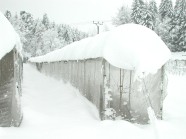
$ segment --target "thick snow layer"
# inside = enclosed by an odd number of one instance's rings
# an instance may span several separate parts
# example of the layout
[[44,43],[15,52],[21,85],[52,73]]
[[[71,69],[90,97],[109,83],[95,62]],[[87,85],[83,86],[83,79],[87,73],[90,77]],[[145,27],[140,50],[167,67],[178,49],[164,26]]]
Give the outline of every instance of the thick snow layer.
[[101,57],[105,58],[108,62],[114,66],[125,69],[133,70],[137,70],[141,72],[154,72],[162,66],[170,57],[170,51],[164,43],[156,33],[149,29],[143,26],[134,24],[127,24],[119,26],[111,31],[100,34],[94,37],[91,37],[71,44],[59,50],[54,51],[43,56],[38,57],[29,59],[32,62],[50,62],[64,60],[77,60],[93,58]]
[[[165,100],[164,111],[165,116],[163,121],[156,121],[156,125],[153,124],[149,125],[138,125],[132,124],[128,122],[120,120],[114,121],[100,121],[98,116],[98,112],[94,106],[83,97],[82,97],[78,91],[69,84],[65,84],[61,81],[58,81],[43,75],[37,71],[32,67],[28,65],[24,65],[24,78],[23,87],[22,106],[24,114],[23,122],[20,128],[0,128],[0,139],[70,139],[117,139],[182,139],[186,139],[186,119],[185,121],[186,113],[186,94],[185,92],[186,88],[185,84],[186,80],[186,76],[181,77],[181,76],[168,75],[169,82],[168,87],[168,95]],[[152,110],[150,113],[153,118]]]
[[186,52],[176,52],[172,53],[171,59],[174,60],[186,60]]
[[[23,103],[22,101],[24,115],[23,122],[20,128],[0,128],[0,139],[39,139],[97,139],[112,139],[114,138],[121,139],[130,135],[130,139],[136,139],[136,136],[140,138],[145,138],[145,133],[139,128],[125,121],[107,121],[101,122],[99,119],[98,112],[94,105],[93,105],[83,97],[80,94],[77,89],[73,88],[70,84],[65,84],[61,81],[50,78],[43,75],[37,71],[32,67],[28,65],[24,65],[24,72],[23,95]],[[127,129],[132,129],[125,133],[122,131],[129,130]],[[135,132],[135,134],[132,133]]]
[[20,39],[18,35],[15,31],[11,24],[1,12],[0,13],[0,59],[12,50],[15,46],[15,44],[18,51],[19,52],[21,52],[21,46]]

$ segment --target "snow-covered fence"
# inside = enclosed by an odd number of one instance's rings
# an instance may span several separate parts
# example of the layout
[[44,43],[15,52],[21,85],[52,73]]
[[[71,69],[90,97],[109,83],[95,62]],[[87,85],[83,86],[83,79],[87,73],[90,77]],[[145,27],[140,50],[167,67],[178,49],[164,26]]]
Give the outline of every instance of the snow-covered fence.
[[22,59],[20,53],[21,47],[20,43],[19,38],[11,25],[4,16],[0,13],[0,42],[0,127],[15,126],[19,126],[21,122],[22,118],[21,106],[20,102],[20,98],[22,90],[21,91],[22,73]]
[[172,53],[172,57],[166,64],[166,71],[171,74],[180,75],[185,75],[186,73],[186,53],[184,52],[178,52],[176,53]]
[[[116,119],[118,118],[127,120],[132,122],[147,123],[149,119],[147,112],[147,107],[152,107],[154,110],[157,117],[162,118],[163,100],[166,89],[164,75],[164,70],[163,66],[170,56],[170,52],[163,42],[161,40],[155,33],[148,29],[139,25],[130,24],[119,27],[114,31],[103,34],[74,43],[61,49],[40,57],[33,58],[29,60],[39,71],[57,79],[64,80],[65,82],[69,82],[75,87],[89,100],[94,104],[95,104],[99,111],[101,119]],[[145,43],[147,38],[152,44]],[[135,43],[135,40],[139,40],[140,37],[141,42]]]

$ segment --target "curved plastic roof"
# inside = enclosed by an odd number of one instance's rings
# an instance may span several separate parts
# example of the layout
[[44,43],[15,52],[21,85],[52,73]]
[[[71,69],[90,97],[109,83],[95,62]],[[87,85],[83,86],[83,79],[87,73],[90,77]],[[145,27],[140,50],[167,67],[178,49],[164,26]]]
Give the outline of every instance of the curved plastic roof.
[[169,60],[171,54],[169,50],[165,44],[157,34],[153,31],[143,26],[135,24],[126,24],[118,27],[110,31],[97,35],[94,37],[87,38],[77,42],[68,45],[63,48],[49,53],[43,56],[38,57],[29,59],[32,62],[51,62],[65,60],[80,60],[85,59],[102,57],[107,60],[110,64],[119,68],[131,70],[138,70],[142,72],[151,72],[161,68],[162,64],[163,66],[167,60]]

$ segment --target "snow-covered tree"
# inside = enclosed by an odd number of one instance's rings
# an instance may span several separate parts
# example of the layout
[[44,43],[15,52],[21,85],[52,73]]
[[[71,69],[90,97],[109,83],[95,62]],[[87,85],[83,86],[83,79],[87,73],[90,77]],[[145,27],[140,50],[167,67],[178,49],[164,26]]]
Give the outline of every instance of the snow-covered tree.
[[161,38],[171,50],[172,44],[171,46],[171,41],[170,26],[170,19],[168,19],[168,18],[163,21],[162,21],[158,18],[157,17],[156,22],[155,30],[154,30]]
[[176,3],[174,10],[174,15],[171,21],[171,27],[170,31],[172,36],[172,40],[171,43],[173,46],[173,51],[186,51],[186,0],[177,0]]
[[155,0],[151,0],[149,3],[149,10],[154,14],[152,15],[157,15],[158,14],[158,10],[156,1]]
[[134,0],[132,6],[132,10],[131,17],[133,22],[139,24],[142,22],[142,15],[141,14],[145,8],[144,2],[141,0]]
[[158,10],[157,5],[155,1],[156,0],[151,0],[149,3],[148,8],[149,6],[149,10],[150,12],[152,17],[154,29],[155,27],[156,29],[156,24],[157,26],[156,22],[158,19],[157,20],[158,16]]
[[8,11],[5,11],[5,14],[4,14],[7,19],[10,20],[11,16],[12,16],[10,11],[6,10]]
[[32,40],[34,33],[33,35],[32,31],[34,27],[34,23],[33,25],[34,21],[33,16],[29,13],[25,11],[21,11],[18,19],[20,21],[19,28],[20,31],[22,35],[22,39],[23,38],[26,40],[22,41],[23,47],[23,56],[25,52],[26,53],[30,52],[30,48],[31,44],[30,44]]
[[113,19],[113,24],[117,26],[120,25],[128,23],[129,23],[133,22],[131,20],[131,12],[129,8],[125,6],[122,6],[119,10],[116,17],[114,18]]
[[172,0],[161,0],[161,2],[159,8],[159,13],[161,21],[166,20],[166,18],[170,18],[171,19],[173,15],[173,7]]
[[137,24],[140,24],[152,29],[154,28],[153,21],[153,17],[151,12],[149,11],[148,4],[143,2],[143,0],[134,0],[132,6],[132,10],[131,17],[133,22]]
[[171,21],[173,17],[173,11],[172,0],[162,0],[159,7],[159,11],[155,21],[156,21],[155,26],[155,31],[162,39],[167,45],[170,49],[172,49],[172,45],[171,43],[172,37],[170,31],[171,25]]
[[58,38],[61,44],[61,47],[58,48],[61,48],[66,45],[65,39],[63,37],[63,29],[62,25],[61,25],[57,26],[57,28]]
[[43,16],[42,22],[44,25],[46,29],[48,29],[50,25],[49,19],[47,14],[45,13]]
[[43,45],[43,33],[45,29],[45,26],[43,25],[41,20],[38,19],[34,21],[34,27],[31,33],[32,33],[30,42],[30,46],[28,48],[27,46],[27,51],[29,54],[30,52],[32,56],[35,56],[42,55]]
[[185,13],[186,15],[186,0],[177,0],[176,3],[174,10],[174,13],[175,17],[182,17],[186,16]]
[[21,30],[27,32],[31,31],[33,26],[33,20],[34,22],[32,15],[30,13],[23,11],[21,11],[20,14],[20,18],[22,21],[22,23]]
[[63,24],[62,26],[61,24],[58,28],[58,35],[59,39],[63,42],[65,41],[65,45],[69,44],[73,42],[78,41],[84,38],[88,37],[88,34],[85,33],[78,30],[79,29],[73,28],[72,28],[68,25]]
[[7,17],[10,17],[9,20],[14,27],[16,31],[19,35],[21,39],[21,41],[23,45],[23,56],[27,57],[31,57],[45,54],[56,49],[62,48],[63,47],[68,44],[72,43],[72,42],[80,40],[88,36],[87,34],[80,31],[71,27],[68,25],[58,25],[54,23],[56,22],[49,22],[49,20],[47,14],[44,14],[42,19],[33,19],[32,15],[30,13],[23,11],[22,10],[18,16],[17,14],[14,16],[9,16],[8,11],[7,13]]
[[42,35],[43,39],[43,52],[41,53],[45,54],[58,48],[61,44],[60,45],[60,40],[58,38],[58,33],[55,29],[54,27],[53,29],[45,30],[47,31],[43,32],[43,37]]
[[11,16],[11,18],[9,20],[10,22],[13,26],[16,32],[19,34],[20,38],[20,39],[23,44],[26,43],[27,39],[26,41],[25,35],[25,31],[24,33],[25,29],[24,31],[22,30],[24,22],[23,24],[23,22],[19,17],[17,13],[13,16]]

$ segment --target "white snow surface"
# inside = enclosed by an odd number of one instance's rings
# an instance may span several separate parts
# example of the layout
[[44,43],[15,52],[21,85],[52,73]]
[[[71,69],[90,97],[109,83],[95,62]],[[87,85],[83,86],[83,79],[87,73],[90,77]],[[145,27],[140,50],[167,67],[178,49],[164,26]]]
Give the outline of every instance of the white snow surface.
[[23,87],[22,106],[24,114],[24,118],[21,127],[17,128],[12,127],[10,128],[0,128],[0,139],[70,139],[132,139],[186,139],[186,119],[185,121],[186,113],[186,94],[185,92],[186,88],[185,84],[186,80],[186,76],[182,76],[168,75],[169,82],[168,87],[168,95],[165,100],[164,107],[164,120],[162,121],[156,120],[156,124],[146,125],[138,125],[127,122],[122,120],[110,121],[100,121],[98,116],[98,112],[94,105],[92,104],[80,95],[79,91],[70,85],[46,76],[40,73],[33,68],[29,65],[24,65],[24,78]]
[[156,33],[146,27],[140,25],[134,24],[127,24],[117,27],[110,31],[97,35],[94,37],[87,38],[71,44],[66,46],[63,48],[49,53],[43,56],[36,57],[29,60],[32,62],[51,62],[65,60],[81,60],[85,59],[102,57],[107,60],[111,64],[119,68],[131,70],[136,70],[142,72],[155,72],[164,65],[166,61],[170,58],[171,54],[168,48]]
[[12,25],[11,24],[1,12],[0,13],[0,59],[2,59],[2,57],[3,57],[12,50],[15,46],[16,44],[16,48],[20,54],[20,51],[21,53],[22,48],[19,36],[18,35],[15,31]]

